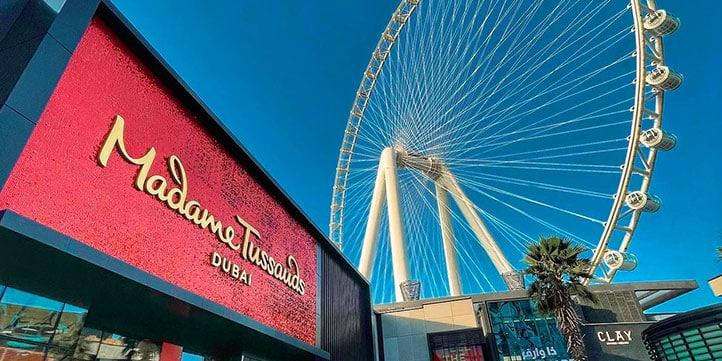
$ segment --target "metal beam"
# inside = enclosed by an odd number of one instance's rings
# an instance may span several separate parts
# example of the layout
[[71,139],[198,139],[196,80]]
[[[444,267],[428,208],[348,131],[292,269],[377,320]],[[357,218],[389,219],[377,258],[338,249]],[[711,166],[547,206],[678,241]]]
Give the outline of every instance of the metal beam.
[[375,258],[377,248],[379,228],[384,201],[386,187],[385,182],[384,167],[379,165],[371,202],[369,214],[363,241],[359,267],[359,272],[371,281],[373,265]]
[[457,255],[455,243],[455,238],[452,226],[451,214],[447,191],[440,185],[436,182],[435,189],[443,243],[450,296],[457,296],[462,294],[462,288],[458,268]]
[[390,242],[392,257],[392,264],[394,280],[394,288],[397,302],[404,301],[400,286],[401,283],[409,280],[408,259],[406,252],[405,237],[403,226],[403,220],[401,212],[396,161],[396,151],[391,148],[387,148],[382,152],[380,166],[383,169],[386,188],[386,193],[388,212]]

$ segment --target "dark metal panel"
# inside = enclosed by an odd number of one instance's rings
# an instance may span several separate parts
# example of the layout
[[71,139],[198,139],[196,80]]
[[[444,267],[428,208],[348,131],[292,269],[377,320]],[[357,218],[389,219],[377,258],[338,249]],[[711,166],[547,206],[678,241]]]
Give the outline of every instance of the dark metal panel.
[[87,323],[97,327],[131,336],[162,339],[194,349],[229,356],[248,350],[280,359],[286,357],[301,360],[317,361],[329,359],[328,353],[282,333],[129,265],[11,211],[0,211],[0,247],[3,253],[3,260],[0,264],[0,283],[44,296],[90,309]]
[[324,252],[323,257],[323,277],[321,287],[322,299],[320,344],[321,348],[329,352],[332,360],[355,361],[373,361],[373,340],[372,319],[373,315],[371,307],[369,287],[365,281],[360,282],[346,271],[344,265],[340,264],[335,257]]
[[623,322],[642,322],[647,320],[633,291],[625,290],[611,291],[604,291],[594,292],[597,296],[597,303],[583,302],[580,306],[585,323],[600,323]]
[[23,0],[19,1],[15,0],[7,4],[0,5],[0,10],[7,11],[10,13],[0,15],[0,21],[4,21],[0,26],[0,50],[8,49],[27,41],[41,37],[45,34],[55,18],[57,13],[42,0]]
[[45,108],[46,102],[38,102],[37,99],[49,99],[59,80],[71,56],[67,50],[51,36],[45,36],[39,45],[37,50],[27,65],[24,71],[18,80],[13,90],[9,95],[5,103],[25,117],[36,122]]
[[2,106],[0,109],[0,188],[1,191],[14,165],[33,129],[34,124],[12,109],[7,106]]
[[714,323],[722,323],[722,304],[715,304],[700,308],[673,316],[660,321],[648,327],[643,333],[643,338],[656,340],[673,333],[683,332],[688,329]]
[[383,325],[382,315],[374,313],[376,327],[376,332],[377,352],[379,361],[385,361],[384,351],[385,352],[384,348],[384,344]]
[[74,51],[97,9],[99,4],[99,0],[67,0],[62,9],[48,31],[58,42],[70,52]]
[[[1,44],[5,36],[10,30],[15,23],[17,19],[21,16],[22,12],[28,1],[29,0],[7,0],[3,1],[0,1],[0,44]],[[2,47],[0,46],[0,50]]]

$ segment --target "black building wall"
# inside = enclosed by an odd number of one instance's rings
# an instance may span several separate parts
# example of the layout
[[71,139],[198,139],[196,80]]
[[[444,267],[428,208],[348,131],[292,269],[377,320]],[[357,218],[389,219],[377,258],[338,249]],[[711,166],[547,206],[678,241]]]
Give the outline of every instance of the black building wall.
[[332,361],[373,361],[373,347],[372,314],[369,290],[369,285],[361,277],[345,260],[339,260],[338,255],[333,255],[324,249],[319,258],[319,263],[321,276],[320,293],[320,299],[319,346],[324,350],[330,353]]

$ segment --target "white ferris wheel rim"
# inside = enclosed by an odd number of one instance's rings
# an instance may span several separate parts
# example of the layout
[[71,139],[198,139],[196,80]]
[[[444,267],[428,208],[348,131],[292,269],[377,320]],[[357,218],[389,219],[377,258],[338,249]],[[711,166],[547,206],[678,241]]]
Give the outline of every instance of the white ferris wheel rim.
[[[647,83],[648,65],[665,66],[664,47],[662,37],[647,33],[644,27],[644,12],[654,12],[658,10],[656,0],[630,0],[629,6],[633,19],[632,29],[635,39],[636,73],[633,107],[630,109],[632,116],[625,159],[621,165],[621,175],[610,211],[591,259],[592,267],[591,274],[602,273],[592,279],[585,280],[607,283],[612,281],[619,268],[605,270],[601,265],[605,254],[611,252],[623,254],[627,252],[643,211],[642,209],[629,209],[622,213],[626,195],[636,191],[646,194],[650,187],[658,150],[652,147],[646,148],[640,146],[641,124],[644,117],[653,120],[653,128],[662,129],[664,103],[664,90]],[[329,237],[339,248],[343,248],[344,208],[346,204],[346,191],[348,187],[348,179],[357,139],[367,106],[375,88],[377,79],[400,34],[422,0],[401,0],[391,17],[374,50],[363,75],[349,114],[339,154],[332,193],[329,227]],[[629,189],[630,178],[635,175],[641,176],[642,180],[639,189]],[[610,239],[619,233],[622,238],[619,247],[609,248]],[[654,109],[647,109],[645,103],[649,100],[654,100]],[[646,92],[651,89],[651,98]]]

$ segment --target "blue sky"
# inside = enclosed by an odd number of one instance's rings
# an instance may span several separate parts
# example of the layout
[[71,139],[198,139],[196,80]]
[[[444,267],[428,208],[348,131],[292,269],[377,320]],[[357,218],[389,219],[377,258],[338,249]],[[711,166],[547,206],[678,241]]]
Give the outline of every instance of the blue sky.
[[[150,2],[114,0],[115,4],[228,126],[249,150],[323,231],[327,229],[329,204],[338,151],[348,112],[362,72],[383,28],[396,5],[396,1],[318,1],[290,2],[161,0]],[[667,40],[667,63],[685,75],[685,84],[666,98],[665,125],[680,138],[677,148],[659,160],[651,189],[663,199],[663,208],[656,214],[643,218],[633,243],[633,251],[641,260],[636,272],[618,275],[617,281],[695,279],[700,283],[700,290],[670,303],[657,310],[683,310],[716,302],[706,284],[708,279],[722,272],[722,263],[716,259],[714,248],[722,245],[722,192],[719,187],[722,176],[722,148],[718,142],[722,127],[717,106],[720,99],[722,41],[709,24],[722,16],[722,3],[712,0],[682,1],[659,1],[682,20],[682,29]]]

